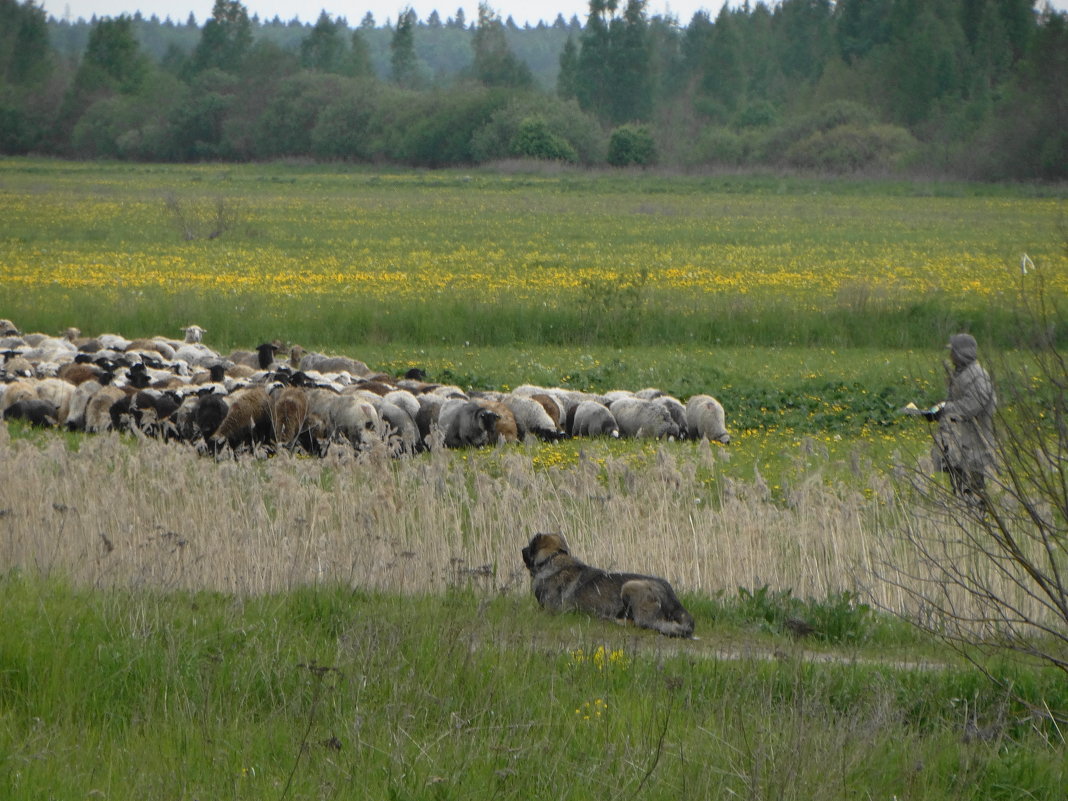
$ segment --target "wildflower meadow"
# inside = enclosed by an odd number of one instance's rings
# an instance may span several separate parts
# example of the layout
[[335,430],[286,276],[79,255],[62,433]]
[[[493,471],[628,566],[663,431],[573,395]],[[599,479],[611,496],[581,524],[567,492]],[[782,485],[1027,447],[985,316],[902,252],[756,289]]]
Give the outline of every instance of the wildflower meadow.
[[[218,352],[271,341],[355,357],[388,374],[420,366],[432,380],[473,389],[508,389],[529,383],[601,392],[656,387],[681,398],[707,392],[722,401],[732,441],[533,441],[391,459],[382,448],[310,457],[212,458],[185,446],[112,431],[89,435],[0,424],[0,798],[434,799],[750,798],[757,799],[1061,799],[1068,783],[1064,677],[1031,661],[948,647],[912,624],[924,616],[906,582],[923,580],[925,565],[896,535],[916,511],[899,471],[929,472],[930,427],[899,408],[943,397],[946,336],[972,330],[990,370],[1019,359],[1015,298],[1032,281],[1058,301],[1068,295],[1064,194],[1053,187],[821,180],[785,175],[680,175],[572,170],[402,172],[336,164],[128,165],[0,159],[0,314],[26,332],[173,336],[195,322]],[[578,614],[549,614],[533,599],[519,550],[535,530],[564,532],[577,557],[606,569],[648,572],[668,578],[695,619],[697,640],[679,640]],[[973,564],[1023,612],[1041,604],[993,564]],[[1024,364],[1011,379],[1041,397],[1048,389]],[[934,515],[915,523],[934,536],[954,527]]]

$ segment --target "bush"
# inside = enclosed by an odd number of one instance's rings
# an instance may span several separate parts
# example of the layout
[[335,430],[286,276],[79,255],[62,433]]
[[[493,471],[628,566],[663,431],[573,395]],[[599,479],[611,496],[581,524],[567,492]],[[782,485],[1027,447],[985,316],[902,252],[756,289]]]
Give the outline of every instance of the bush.
[[814,136],[842,126],[852,126],[859,129],[865,129],[877,123],[874,113],[864,105],[850,101],[835,101],[822,106],[811,113],[789,120],[782,126],[769,132],[759,159],[775,163],[789,162],[784,156],[792,146]]
[[737,116],[735,121],[737,126],[741,128],[765,128],[773,126],[779,122],[779,114],[773,105],[765,100],[758,100],[746,106]]
[[310,154],[312,149],[312,133],[324,108],[332,101],[342,95],[350,80],[337,75],[309,72],[302,72],[283,80],[257,124],[256,151],[259,156],[305,156]]
[[397,137],[390,146],[390,157],[409,165],[433,168],[453,165],[470,164],[476,162],[472,141],[476,132],[489,121],[507,100],[507,91],[463,88],[430,96],[416,96],[408,111],[408,121],[399,120],[399,126],[394,126],[393,136]]
[[656,153],[655,142],[647,126],[628,124],[617,128],[612,132],[609,142],[607,160],[610,165],[619,167],[628,166],[648,166],[654,164],[656,160]]
[[710,127],[703,129],[684,159],[688,166],[703,165],[719,165],[734,166],[745,162],[747,148],[745,138],[727,128],[717,127]]
[[209,69],[199,74],[183,97],[168,114],[168,121],[172,130],[172,152],[175,160],[190,160],[204,158],[222,158],[229,155],[224,136],[224,126],[234,104],[235,95],[239,85],[235,77],[216,69]]
[[575,161],[587,164],[603,161],[605,149],[604,134],[596,120],[580,109],[574,100],[562,100],[541,95],[529,94],[513,98],[506,106],[496,111],[472,137],[472,155],[475,161],[484,162],[507,158],[516,155],[513,145],[521,127],[528,120],[534,118],[543,119],[549,131],[575,152]]
[[826,131],[818,131],[789,147],[785,154],[785,161],[792,166],[804,168],[840,172],[850,172],[868,168],[891,167],[918,145],[915,139],[904,129],[888,125],[861,126],[854,124],[844,124]]
[[126,129],[124,123],[128,104],[123,97],[113,96],[98,100],[86,109],[77,122],[72,132],[71,143],[73,153],[77,156],[85,158],[115,158],[120,156],[117,141]]
[[578,153],[566,140],[552,131],[544,118],[537,116],[525,118],[520,124],[519,128],[511,143],[511,150],[514,155],[537,159],[573,162],[578,160]]
[[370,133],[371,124],[380,101],[380,95],[373,81],[365,81],[348,87],[320,111],[317,122],[311,132],[311,154],[318,159],[343,159],[366,160],[372,156]]
[[856,102],[843,100],[829,103],[821,107],[807,119],[809,125],[816,130],[827,131],[844,125],[867,126],[877,122],[874,112],[868,107]]
[[743,622],[755,623],[761,628],[772,633],[789,633],[795,636],[808,636],[827,643],[859,643],[867,638],[873,623],[871,608],[860,601],[859,596],[849,591],[829,592],[825,599],[801,599],[793,595],[791,589],[773,590],[766,585],[753,590],[739,586],[734,611]]
[[30,151],[40,139],[40,133],[32,123],[23,109],[17,103],[0,100],[0,153],[8,155],[24,154]]

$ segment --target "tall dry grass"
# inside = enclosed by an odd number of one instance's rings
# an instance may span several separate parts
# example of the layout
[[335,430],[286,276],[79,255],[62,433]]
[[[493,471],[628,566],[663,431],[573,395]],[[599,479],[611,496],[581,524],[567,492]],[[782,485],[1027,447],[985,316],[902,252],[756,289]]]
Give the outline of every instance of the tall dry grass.
[[[441,592],[450,585],[469,584],[488,592],[528,592],[528,584],[519,551],[535,531],[564,531],[577,557],[602,567],[655,573],[669,578],[681,592],[708,596],[767,585],[813,599],[848,590],[883,608],[906,611],[901,575],[930,575],[893,534],[900,501],[889,488],[873,493],[831,486],[815,477],[788,489],[785,501],[773,501],[760,476],[750,483],[718,475],[719,496],[709,500],[707,472],[719,470],[712,448],[681,451],[664,444],[651,467],[624,458],[580,459],[577,467],[536,469],[531,453],[542,444],[501,450],[491,461],[480,454],[439,450],[414,459],[391,460],[383,453],[336,452],[321,460],[289,457],[212,461],[186,447],[149,440],[134,442],[110,433],[86,438],[75,452],[60,438],[38,441],[14,438],[0,425],[0,462],[7,466],[0,487],[0,570],[22,569],[65,577],[78,585],[221,591],[240,594],[276,592],[319,582],[409,594]],[[894,583],[882,580],[888,559],[898,567]]]

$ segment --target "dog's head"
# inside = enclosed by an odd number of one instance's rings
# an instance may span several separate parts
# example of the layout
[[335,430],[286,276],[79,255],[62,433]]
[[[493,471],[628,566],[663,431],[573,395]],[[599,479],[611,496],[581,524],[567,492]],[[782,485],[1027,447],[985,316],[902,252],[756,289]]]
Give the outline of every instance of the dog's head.
[[569,547],[563,535],[558,533],[537,533],[521,551],[524,562],[531,574],[535,573],[538,569],[555,556],[561,554],[565,555],[569,554]]

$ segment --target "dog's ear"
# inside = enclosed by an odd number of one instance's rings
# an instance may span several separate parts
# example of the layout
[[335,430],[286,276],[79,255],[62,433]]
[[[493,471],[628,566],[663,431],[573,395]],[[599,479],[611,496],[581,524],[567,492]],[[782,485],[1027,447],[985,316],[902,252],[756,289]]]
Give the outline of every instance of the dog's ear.
[[566,539],[562,533],[558,533],[554,536],[557,538],[560,549],[564,554],[570,555],[570,551],[569,546]]

